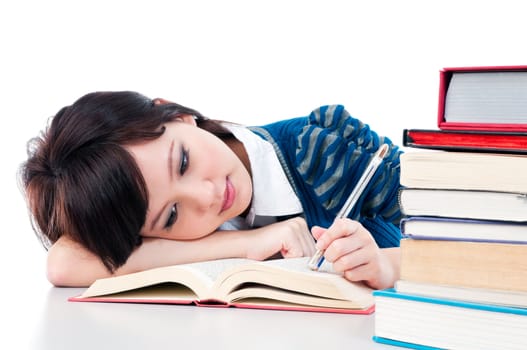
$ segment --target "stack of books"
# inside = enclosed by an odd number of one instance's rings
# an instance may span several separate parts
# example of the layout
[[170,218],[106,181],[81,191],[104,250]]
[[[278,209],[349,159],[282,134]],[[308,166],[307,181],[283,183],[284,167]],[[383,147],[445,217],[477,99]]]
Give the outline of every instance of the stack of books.
[[438,120],[438,130],[405,129],[403,135],[403,145],[410,148],[401,158],[401,179],[400,206],[405,217],[401,223],[401,276],[394,289],[374,292],[376,307],[374,341],[417,348],[527,349],[527,66],[504,67],[469,67],[445,68],[440,73],[440,86]]

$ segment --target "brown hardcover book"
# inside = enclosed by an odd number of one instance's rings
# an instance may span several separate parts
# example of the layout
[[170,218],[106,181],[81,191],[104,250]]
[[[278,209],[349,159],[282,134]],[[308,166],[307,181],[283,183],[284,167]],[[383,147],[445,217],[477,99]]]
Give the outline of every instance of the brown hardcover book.
[[527,291],[527,244],[434,240],[402,239],[401,244],[401,280],[454,286],[517,291]]

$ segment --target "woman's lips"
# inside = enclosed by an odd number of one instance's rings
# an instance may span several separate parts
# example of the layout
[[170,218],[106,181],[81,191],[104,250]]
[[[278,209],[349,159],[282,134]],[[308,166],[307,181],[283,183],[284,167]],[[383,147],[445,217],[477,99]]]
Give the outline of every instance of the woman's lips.
[[229,209],[230,209],[234,202],[236,193],[235,189],[229,178],[227,176],[226,180],[226,184],[224,193],[223,204],[221,210],[221,212],[223,212]]

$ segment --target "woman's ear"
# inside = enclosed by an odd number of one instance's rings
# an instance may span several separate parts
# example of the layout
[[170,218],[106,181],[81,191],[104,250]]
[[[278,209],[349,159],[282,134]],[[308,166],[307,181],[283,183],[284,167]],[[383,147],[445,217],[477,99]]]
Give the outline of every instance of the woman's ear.
[[183,122],[191,125],[196,126],[197,124],[195,117],[195,116],[186,114],[188,115],[184,115],[178,116],[177,120],[179,120]]
[[[191,115],[181,115],[183,116],[178,116],[176,120],[182,121],[182,122],[196,126],[197,124],[195,116]],[[172,103],[174,102],[172,102],[162,98],[154,98],[153,101],[154,105],[160,105]]]
[[172,102],[162,98],[155,98],[154,100],[153,98],[154,105],[159,105],[172,103]]

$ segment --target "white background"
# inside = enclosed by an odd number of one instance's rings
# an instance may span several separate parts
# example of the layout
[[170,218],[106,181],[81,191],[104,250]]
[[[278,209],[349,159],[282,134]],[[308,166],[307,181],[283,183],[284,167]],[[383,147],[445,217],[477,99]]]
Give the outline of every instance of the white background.
[[342,103],[355,116],[365,121],[375,130],[400,144],[403,128],[434,128],[436,124],[439,70],[444,67],[462,66],[527,64],[527,56],[525,11],[521,1],[348,1],[327,0],[207,1],[51,1],[7,1],[0,3],[0,90],[2,134],[1,141],[1,229],[0,253],[2,318],[9,323],[2,336],[24,339],[37,331],[38,323],[33,317],[40,309],[50,286],[45,278],[45,252],[33,234],[16,177],[18,166],[24,160],[26,141],[44,127],[48,118],[85,93],[97,90],[135,90],[152,97],[164,97],[197,109],[207,116],[249,124],[256,124],[303,115],[322,104]]

